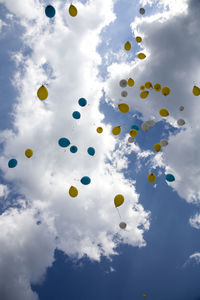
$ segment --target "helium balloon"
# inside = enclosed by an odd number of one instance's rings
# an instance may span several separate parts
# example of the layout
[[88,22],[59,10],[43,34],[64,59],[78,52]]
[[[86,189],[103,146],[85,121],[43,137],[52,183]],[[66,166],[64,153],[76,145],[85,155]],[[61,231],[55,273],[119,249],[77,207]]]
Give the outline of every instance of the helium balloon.
[[53,6],[49,5],[45,8],[45,13],[47,17],[52,18],[55,16],[55,8]]
[[69,8],[69,12],[70,16],[75,17],[77,14],[77,8],[73,5],[71,4]]
[[163,87],[162,89],[162,93],[165,97],[166,96],[170,94],[170,88],[168,87]]
[[143,123],[142,126],[142,130],[144,131],[148,131],[149,125],[147,123]]
[[145,85],[146,88],[149,89],[153,87],[151,82],[149,81],[150,82],[146,82]]
[[175,177],[171,174],[167,174],[165,178],[166,178],[167,181],[171,182],[175,181]]
[[80,119],[81,115],[80,112],[76,111],[74,111],[72,115],[74,119]]
[[119,85],[123,88],[127,86],[127,81],[124,79],[122,79],[119,84],[121,84]]
[[28,158],[32,157],[33,153],[33,150],[28,148],[27,150],[26,148],[25,154],[27,158]]
[[103,128],[101,127],[99,127],[95,130],[99,133],[102,133],[103,132]]
[[135,129],[131,129],[129,132],[130,136],[132,137],[136,137],[137,135],[137,130]]
[[62,147],[68,147],[70,145],[70,141],[66,138],[62,137],[64,138],[60,138],[58,142],[58,144]]
[[161,90],[161,85],[158,83],[157,82],[154,86],[154,90],[158,92]]
[[154,126],[155,125],[155,121],[154,120],[151,120],[147,121],[147,124],[150,126]]
[[87,102],[85,98],[80,98],[78,101],[79,105],[82,107],[86,106]]
[[83,185],[87,185],[90,184],[91,180],[88,176],[85,176],[81,178],[81,182]]
[[136,42],[138,43],[142,42],[142,38],[139,36],[136,37]]
[[121,131],[121,127],[119,126],[117,126],[113,128],[112,131],[113,135],[119,135]]
[[129,110],[129,105],[125,103],[122,103],[118,105],[119,110],[123,113],[127,113]]
[[134,129],[138,131],[139,129],[140,128],[136,125],[132,125],[131,128],[132,129]]
[[139,53],[138,56],[138,58],[142,60],[146,58],[146,55],[143,53]]
[[145,88],[144,84],[143,86],[142,84],[140,87],[140,90],[144,90]]
[[77,197],[78,193],[78,191],[76,187],[72,186],[71,186],[69,190],[69,195],[72,197]]
[[41,100],[45,100],[48,96],[48,92],[47,88],[43,85],[38,89],[37,94],[38,98]]
[[169,114],[168,110],[164,108],[160,110],[160,115],[164,117],[167,117]]
[[129,41],[127,41],[124,46],[125,50],[128,51],[131,49],[131,45]]
[[152,183],[156,181],[156,175],[153,173],[152,173],[148,175],[148,181]]
[[167,146],[168,145],[168,141],[164,139],[160,141],[160,145],[163,147]]
[[122,91],[121,94],[122,97],[126,97],[128,95],[127,91]]
[[116,207],[118,207],[122,205],[124,201],[124,196],[120,194],[117,194],[114,199],[115,208]]
[[198,96],[200,95],[200,89],[196,86],[194,86],[192,91],[193,93],[193,95]]
[[130,143],[133,143],[134,141],[134,137],[131,137],[131,135],[128,139],[129,144]]
[[71,154],[72,153],[76,153],[78,150],[79,149],[75,146],[71,146],[70,149]]
[[95,149],[93,147],[89,147],[87,150],[88,154],[92,156],[96,155],[95,154]]
[[155,144],[154,146],[154,150],[157,152],[159,152],[161,149],[161,145],[159,144]]
[[134,86],[135,81],[131,78],[128,79],[128,84],[130,87]]
[[142,297],[145,298],[146,298],[146,294],[143,294]]
[[180,106],[179,109],[181,111],[185,110],[184,109],[184,106]]
[[17,160],[15,159],[10,159],[8,163],[8,167],[11,168],[13,168],[17,166]]
[[125,229],[127,225],[125,222],[121,222],[119,225],[119,226],[121,229]]
[[186,122],[182,119],[179,119],[177,122],[179,126],[183,126],[185,123]]
[[149,91],[143,91],[140,93],[140,97],[143,99],[147,98],[147,97],[149,93]]
[[145,13],[145,9],[144,8],[140,8],[139,13],[140,11],[141,16],[142,15]]

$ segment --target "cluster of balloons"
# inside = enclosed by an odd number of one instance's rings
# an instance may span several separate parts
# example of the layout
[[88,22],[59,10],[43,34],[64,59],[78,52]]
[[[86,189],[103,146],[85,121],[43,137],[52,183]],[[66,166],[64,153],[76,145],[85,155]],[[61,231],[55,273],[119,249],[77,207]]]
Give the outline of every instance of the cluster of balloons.
[[[71,186],[69,189],[69,195],[72,197],[77,197],[78,195],[78,190],[75,186]],[[87,185],[90,184],[91,180],[90,177],[86,176],[85,176],[83,177],[82,177],[80,181],[83,185]]]
[[[59,139],[58,142],[59,146],[65,148],[69,146],[70,144],[70,140],[64,137],[63,137]],[[89,147],[87,150],[87,151],[90,156],[94,156],[95,154],[95,149],[93,147]],[[70,152],[72,153],[76,153],[78,151],[78,147],[74,145],[70,147]]]
[[[46,16],[49,18],[53,18],[55,16],[56,12],[55,8],[51,5],[47,5],[49,6],[46,6],[45,11]],[[72,4],[69,7],[69,15],[73,17],[75,17],[76,16],[78,12],[76,7]]]

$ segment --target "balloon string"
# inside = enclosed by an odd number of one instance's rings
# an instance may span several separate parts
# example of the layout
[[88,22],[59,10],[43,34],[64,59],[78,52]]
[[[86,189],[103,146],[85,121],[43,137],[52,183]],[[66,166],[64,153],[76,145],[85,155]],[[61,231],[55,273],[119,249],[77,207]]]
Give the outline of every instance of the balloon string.
[[121,220],[121,216],[117,207],[116,208],[120,218]]

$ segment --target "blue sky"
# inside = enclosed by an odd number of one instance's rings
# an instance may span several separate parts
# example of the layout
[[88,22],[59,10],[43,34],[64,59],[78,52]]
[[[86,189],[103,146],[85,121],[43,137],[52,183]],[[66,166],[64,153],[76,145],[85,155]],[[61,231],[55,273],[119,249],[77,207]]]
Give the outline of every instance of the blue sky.
[[[199,186],[200,180],[198,149],[200,145],[199,130],[199,99],[192,94],[192,87],[199,84],[199,68],[198,64],[199,46],[199,2],[195,0],[175,1],[166,0],[128,1],[99,0],[74,2],[78,9],[77,18],[71,18],[67,11],[69,4],[59,0],[50,3],[56,8],[56,16],[51,21],[43,13],[47,2],[33,1],[24,4],[21,0],[12,3],[6,0],[0,3],[0,26],[1,38],[0,57],[1,63],[0,78],[1,98],[0,139],[1,143],[0,176],[0,225],[2,229],[0,235],[1,248],[0,253],[0,299],[5,300],[102,299],[106,300],[141,299],[144,292],[150,300],[168,299],[177,300],[199,300],[200,244],[199,236],[200,222],[199,202],[200,198]],[[140,99],[140,86],[149,80],[171,88],[171,93],[167,98],[151,89],[147,99]],[[75,155],[57,145],[59,137],[66,137],[79,149]],[[119,209],[121,220],[114,206],[113,199],[116,194],[124,194],[125,203]],[[45,82],[49,93],[47,100],[41,102],[37,97],[37,90]],[[140,126],[134,143],[128,143],[128,132],[133,124]],[[119,81],[131,77],[136,81],[134,87],[120,88]],[[170,143],[157,154],[152,146],[164,138]],[[129,103],[130,111],[123,115],[118,109],[119,102]],[[77,198],[70,198],[68,192],[71,185],[76,186],[79,193]],[[142,130],[142,123],[153,119],[156,123],[146,132]],[[81,186],[80,179],[84,176],[91,176],[90,186]],[[170,115],[164,119],[158,114],[162,107],[169,109]],[[12,158],[19,160],[15,169],[8,169],[8,161]],[[164,176],[168,173],[174,174],[176,179],[174,183],[167,183]],[[122,130],[119,136],[112,136],[112,127],[120,125]],[[156,183],[149,183],[147,178],[150,171],[157,175]],[[95,157],[89,157],[86,150],[91,145],[96,149]],[[27,159],[23,153],[28,147],[33,149],[33,157]],[[77,100],[84,96],[89,104],[85,107],[80,107]],[[128,39],[133,46],[130,52],[126,52],[123,47]],[[80,111],[82,119],[76,120],[71,117],[74,110]],[[137,57],[138,52],[146,52],[147,58],[141,62]],[[127,229],[122,231],[119,227],[120,220],[127,223]],[[134,41],[138,34],[144,40],[140,46]],[[183,118],[186,123],[183,127],[177,125],[178,118]],[[145,7],[146,11],[144,17],[139,14],[139,7]],[[101,135],[96,133],[97,126],[102,126],[104,131]],[[129,92],[127,97],[121,97],[121,90]],[[179,111],[179,105],[184,105],[184,112]]]

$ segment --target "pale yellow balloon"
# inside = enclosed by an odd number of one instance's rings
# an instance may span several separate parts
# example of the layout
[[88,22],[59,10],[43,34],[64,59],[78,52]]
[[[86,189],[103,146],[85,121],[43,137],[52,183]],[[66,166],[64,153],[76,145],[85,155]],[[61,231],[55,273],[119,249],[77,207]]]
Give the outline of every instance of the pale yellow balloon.
[[116,207],[118,207],[124,203],[124,196],[120,194],[117,194],[114,199],[114,203]]
[[147,123],[143,123],[142,126],[142,130],[144,131],[148,131],[149,125]]
[[27,150],[26,148],[25,155],[28,159],[29,158],[32,157],[33,153],[33,150],[29,148]]
[[120,103],[118,106],[119,110],[123,113],[127,113],[129,110],[129,105],[125,103]]
[[126,97],[128,95],[127,91],[122,91],[121,94],[122,97]]
[[112,131],[113,135],[119,135],[121,132],[121,127],[119,126],[117,126],[113,128]]
[[128,84],[130,87],[134,86],[135,81],[131,78],[128,79]]
[[38,98],[41,100],[45,100],[48,96],[48,92],[47,88],[43,85],[38,89],[37,94]]
[[148,181],[152,183],[156,181],[156,175],[153,173],[152,173],[148,175]]

